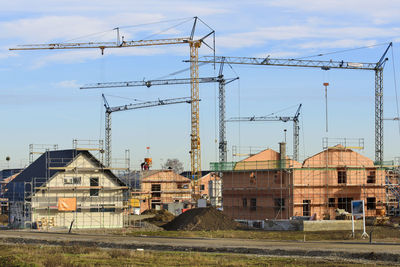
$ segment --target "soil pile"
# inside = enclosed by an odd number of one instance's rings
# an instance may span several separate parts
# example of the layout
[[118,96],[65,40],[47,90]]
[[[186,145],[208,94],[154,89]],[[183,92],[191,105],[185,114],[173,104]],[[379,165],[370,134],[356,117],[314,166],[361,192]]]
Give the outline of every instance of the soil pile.
[[224,230],[234,230],[240,228],[240,225],[236,222],[230,217],[224,214],[220,211],[212,207],[206,208],[197,208],[188,210],[180,215],[170,222],[164,225],[163,228],[167,230],[185,230],[189,231],[193,230],[198,231]]
[[175,217],[173,214],[166,210],[159,210],[149,209],[151,210],[147,210],[142,213],[143,215],[147,215],[154,214],[155,216],[151,218],[146,219],[144,220],[159,226],[160,226],[173,220]]

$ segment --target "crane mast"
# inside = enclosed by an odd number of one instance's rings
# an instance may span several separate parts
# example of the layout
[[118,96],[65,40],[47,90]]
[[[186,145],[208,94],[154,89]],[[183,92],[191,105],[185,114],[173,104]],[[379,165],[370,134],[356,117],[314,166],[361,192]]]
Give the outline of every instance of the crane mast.
[[247,117],[233,117],[225,121],[228,122],[241,122],[268,121],[280,121],[284,122],[293,121],[293,159],[296,161],[300,160],[299,159],[299,129],[300,131],[299,123],[300,109],[301,111],[302,104],[300,104],[294,116],[263,116],[255,117],[257,116]]
[[15,48],[10,48],[10,50],[18,50],[67,49],[81,49],[100,48],[102,55],[105,48],[124,48],[131,47],[154,46],[162,45],[185,44],[189,44],[190,49],[191,101],[191,148],[190,152],[191,156],[191,168],[192,178],[197,184],[197,179],[201,178],[201,155],[200,144],[199,121],[199,101],[198,64],[198,50],[203,42],[208,47],[215,51],[215,47],[211,47],[204,40],[216,32],[207,26],[210,30],[210,32],[199,39],[195,40],[194,38],[197,22],[202,20],[195,16],[191,32],[190,37],[148,40],[128,41],[120,40],[119,28],[115,28],[117,35],[116,42],[97,42],[75,43],[63,43],[39,44],[21,45]]
[[196,62],[209,63],[221,63],[253,65],[272,66],[301,67],[310,68],[321,68],[322,70],[339,69],[364,70],[374,71],[375,75],[375,163],[382,165],[384,160],[383,125],[383,74],[384,66],[387,60],[386,55],[388,51],[392,46],[392,41],[388,46],[378,62],[374,63],[349,62],[343,61],[335,61],[331,60],[327,61],[317,60],[291,59],[280,59],[268,57],[264,58],[247,57],[205,56]]
[[192,101],[190,97],[175,98],[153,101],[148,101],[134,104],[130,104],[112,107],[110,107],[106,98],[104,94],[102,94],[105,110],[105,167],[111,167],[112,163],[111,137],[111,114],[114,112],[126,111],[131,110],[160,106],[175,104],[184,103],[191,103]]

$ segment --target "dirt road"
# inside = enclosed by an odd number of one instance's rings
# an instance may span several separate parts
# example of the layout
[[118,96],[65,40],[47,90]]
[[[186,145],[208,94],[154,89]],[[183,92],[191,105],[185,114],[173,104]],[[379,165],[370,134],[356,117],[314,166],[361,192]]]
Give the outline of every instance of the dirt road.
[[23,243],[57,245],[72,245],[95,246],[106,248],[113,248],[136,249],[155,250],[213,252],[254,254],[267,255],[304,256],[337,257],[348,259],[374,260],[383,261],[400,264],[400,244],[388,243],[374,243],[370,244],[366,241],[348,242],[310,242],[288,241],[271,241],[223,238],[183,238],[143,237],[116,236],[108,235],[74,234],[37,232],[6,230],[0,231],[0,242],[5,243]]

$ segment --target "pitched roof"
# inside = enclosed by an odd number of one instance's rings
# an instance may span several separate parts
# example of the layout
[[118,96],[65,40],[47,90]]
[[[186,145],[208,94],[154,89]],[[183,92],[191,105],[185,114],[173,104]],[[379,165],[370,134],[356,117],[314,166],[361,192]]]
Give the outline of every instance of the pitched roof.
[[172,170],[153,170],[149,171],[145,171],[145,172],[142,177],[142,182],[154,180],[167,180],[173,182],[190,182],[190,179],[176,173]]
[[[331,147],[320,152],[304,160],[303,167],[315,167],[326,166],[327,163],[334,166],[350,166],[371,167],[375,166],[373,160],[339,144],[337,146]],[[330,156],[326,157],[327,153]]]
[[[241,170],[262,169],[275,169],[279,168],[280,153],[272,149],[268,148],[241,161],[237,162],[234,168],[236,170]],[[289,168],[295,167],[293,168],[301,167],[300,163],[294,160],[293,160],[286,156],[286,166],[291,167]]]
[[[41,156],[25,169],[14,179],[6,186],[7,190],[6,197],[12,197],[14,193],[18,194],[20,199],[23,194],[24,190],[28,190],[24,185],[25,182],[32,182],[34,178],[42,178],[36,180],[35,187],[38,187],[42,185],[47,181],[49,181],[53,178],[55,174],[59,172],[65,171],[61,169],[51,169],[57,167],[65,167],[69,165],[76,157],[82,154],[85,155],[97,165],[101,168],[104,168],[100,161],[99,161],[89,152],[85,150],[67,149],[69,150],[63,150],[47,151],[41,155]],[[105,168],[104,172],[108,174],[108,176],[122,186],[126,185],[122,181],[109,170]]]

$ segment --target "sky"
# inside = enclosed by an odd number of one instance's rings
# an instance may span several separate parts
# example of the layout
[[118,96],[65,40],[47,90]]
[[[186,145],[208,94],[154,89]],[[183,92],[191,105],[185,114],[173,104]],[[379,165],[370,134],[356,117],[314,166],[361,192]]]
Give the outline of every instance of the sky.
[[[104,109],[101,94],[105,94],[111,106],[190,96],[190,85],[115,88],[107,89],[79,90],[80,86],[91,83],[166,78],[189,78],[190,74],[188,70],[189,46],[184,44],[116,49],[106,49],[103,55],[96,49],[9,51],[9,48],[24,44],[43,44],[63,42],[107,42],[116,40],[115,28],[119,27],[124,40],[146,40],[189,36],[195,15],[205,22],[197,25],[195,37],[205,36],[211,29],[215,30],[216,55],[253,57],[298,58],[321,60],[342,60],[352,62],[377,62],[391,41],[394,48],[388,51],[384,74],[384,118],[398,117],[397,88],[400,31],[400,2],[392,0],[372,1],[368,0],[326,1],[299,0],[229,1],[154,1],[118,0],[110,1],[40,0],[34,1],[16,0],[3,3],[0,10],[0,73],[2,82],[0,86],[0,111],[2,115],[2,125],[0,149],[0,168],[27,166],[29,155],[29,144],[57,144],[60,149],[72,148],[72,140],[100,140],[104,138]],[[328,70],[269,66],[225,65],[224,74],[226,78],[241,77],[226,86],[226,117],[275,115],[282,116],[293,116],[301,102],[300,128],[300,158],[303,159],[322,151],[322,138],[329,138],[331,146],[340,138],[348,138],[348,143],[356,147],[362,138],[364,149],[360,153],[374,159],[374,72],[362,70]],[[180,104],[112,114],[112,153],[115,160],[124,158],[125,150],[129,150],[132,169],[138,169],[144,157],[153,157],[154,168],[158,168],[169,158],[177,158],[184,163],[185,169],[190,170],[190,104]],[[232,152],[246,153],[266,148],[279,149],[278,143],[286,139],[283,129],[287,129],[288,155],[292,154],[292,142],[293,126],[291,122],[242,122],[227,124],[228,160],[235,161],[241,159]],[[210,162],[218,161],[218,84],[200,84],[200,130],[202,169],[207,170]],[[394,160],[400,156],[399,121],[384,120],[384,160]],[[219,66],[201,65],[200,77],[217,76]],[[326,126],[324,82],[328,82],[328,132]],[[200,57],[214,52],[203,44],[199,52]],[[208,37],[207,42],[212,45],[212,39]]]

